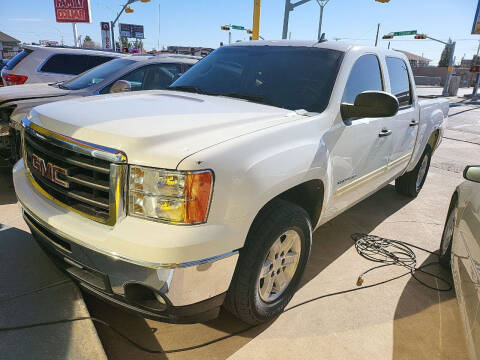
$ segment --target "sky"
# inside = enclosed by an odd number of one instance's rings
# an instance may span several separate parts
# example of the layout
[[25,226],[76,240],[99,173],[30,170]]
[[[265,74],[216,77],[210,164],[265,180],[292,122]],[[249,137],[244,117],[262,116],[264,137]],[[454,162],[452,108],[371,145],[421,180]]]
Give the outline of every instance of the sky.
[[[478,0],[392,0],[388,3],[380,3],[373,0],[330,0],[325,7],[322,29],[329,41],[346,41],[362,45],[374,45],[377,26],[380,22],[380,36],[395,31],[414,30],[444,41],[450,38],[457,41],[455,55],[458,63],[463,57],[470,60],[477,51],[480,35],[470,35]],[[137,2],[131,5],[135,13],[121,15],[119,22],[145,25],[144,47],[148,50],[168,45],[218,47],[220,42],[228,43],[228,32],[220,30],[221,25],[229,24],[242,25],[248,28],[252,27],[253,0],[152,0],[147,3]],[[37,42],[41,40],[55,40],[60,42],[62,37],[66,45],[73,45],[73,32],[71,24],[55,23],[54,0],[1,0],[0,30],[24,42]],[[316,0],[311,1],[296,8],[290,15],[290,25],[291,39],[305,40],[316,39],[319,19],[319,6]],[[91,0],[92,24],[78,24],[78,33],[84,37],[88,34],[96,43],[101,43],[100,21],[112,21],[126,0]],[[285,0],[262,0],[260,34],[264,39],[281,39]],[[391,42],[391,48],[408,51],[432,59],[435,65],[439,60],[443,45],[432,40],[414,40],[413,36],[395,37]],[[232,31],[232,40],[247,40],[249,35],[244,31]],[[379,40],[379,46],[388,48],[388,40]]]

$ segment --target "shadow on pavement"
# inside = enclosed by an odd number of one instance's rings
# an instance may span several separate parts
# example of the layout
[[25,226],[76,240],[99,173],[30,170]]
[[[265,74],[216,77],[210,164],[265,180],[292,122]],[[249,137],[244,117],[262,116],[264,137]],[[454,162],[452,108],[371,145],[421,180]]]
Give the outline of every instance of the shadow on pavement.
[[[438,291],[427,288],[412,277],[407,283],[399,299],[395,314],[395,319],[393,323],[393,346],[392,359],[398,360],[403,359],[468,359],[464,335],[455,293],[453,289],[449,291]],[[424,269],[453,283],[452,274],[437,264]],[[417,276],[426,283],[434,287],[444,288],[446,285],[442,282],[416,272]],[[438,261],[438,256],[430,255],[422,265]]]
[[310,258],[308,263],[300,286],[303,286],[316,276],[324,269],[333,262],[354,244],[351,238],[351,234],[356,233],[369,233],[387,218],[408,204],[412,199],[401,195],[396,192],[393,185],[388,185],[376,193],[330,221],[317,229],[313,235],[313,243]]
[[[333,262],[354,244],[350,237],[352,233],[358,232],[369,233],[388,217],[407,205],[412,200],[396,193],[392,185],[388,185],[373,195],[339,216],[325,224],[315,231],[310,259],[301,282],[300,287],[304,286],[324,269]],[[105,304],[85,294],[85,299],[91,314],[105,320],[124,332],[143,345],[152,349],[173,349],[186,347],[206,342],[221,336],[246,328],[248,326],[222,309],[219,318],[203,324],[179,325],[162,323],[134,316]],[[223,359],[229,357],[271,325],[267,323],[252,329],[238,336],[233,337],[216,344],[192,351],[175,354],[175,359]],[[137,349],[109,330],[99,325],[97,329],[108,356],[113,359],[129,359],[133,358],[152,359],[167,358],[157,355],[149,354]]]

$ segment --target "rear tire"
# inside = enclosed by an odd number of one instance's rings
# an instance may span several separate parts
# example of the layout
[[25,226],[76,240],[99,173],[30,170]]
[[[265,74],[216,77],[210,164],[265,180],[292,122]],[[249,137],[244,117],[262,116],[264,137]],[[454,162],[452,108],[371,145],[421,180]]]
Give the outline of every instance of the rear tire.
[[311,246],[312,230],[309,216],[303,208],[284,200],[275,200],[262,210],[254,221],[249,232],[244,246],[241,250],[237,265],[227,296],[224,306],[236,317],[249,324],[255,325],[269,320],[280,314],[291,299],[297,288],[309,257]]
[[395,190],[399,193],[413,198],[417,197],[423,186],[427,177],[428,171],[429,170],[432,152],[430,145],[427,145],[424,151],[417,164],[413,170],[404,174],[395,180]]

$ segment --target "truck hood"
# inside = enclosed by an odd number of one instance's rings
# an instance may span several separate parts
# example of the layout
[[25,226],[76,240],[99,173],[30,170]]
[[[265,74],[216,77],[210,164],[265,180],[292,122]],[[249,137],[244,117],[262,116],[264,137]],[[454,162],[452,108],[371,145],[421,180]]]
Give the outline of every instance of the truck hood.
[[31,121],[45,128],[77,139],[120,150],[126,153],[129,163],[174,169],[182,159],[196,152],[224,141],[292,120],[299,115],[293,111],[231,98],[202,95],[182,92],[157,90],[140,92],[133,94],[119,94],[81,98],[42,105],[32,110]]
[[14,100],[38,98],[51,97],[64,96],[68,95],[72,91],[58,88],[58,87],[48,85],[47,83],[41,83],[37,84],[31,84],[19,85],[0,87],[0,105],[1,105]]

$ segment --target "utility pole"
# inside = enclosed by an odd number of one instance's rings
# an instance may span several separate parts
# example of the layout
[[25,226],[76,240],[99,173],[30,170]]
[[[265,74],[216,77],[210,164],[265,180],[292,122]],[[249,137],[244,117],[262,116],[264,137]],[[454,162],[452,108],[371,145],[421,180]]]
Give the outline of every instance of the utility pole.
[[[477,73],[475,84],[473,89],[471,101],[476,101],[478,97],[477,95],[480,82],[480,73]],[[472,64],[473,66],[477,65],[479,53],[480,51],[480,41],[479,39],[479,44],[477,50],[476,56]]]
[[375,43],[375,47],[377,47],[378,41],[379,31],[380,27],[380,23],[378,23],[377,28],[376,38]]
[[232,34],[230,30],[229,33],[229,46],[231,44]]
[[252,31],[252,40],[258,40],[259,38],[260,28],[259,30],[260,24],[260,18],[261,0],[254,0],[253,22]]

